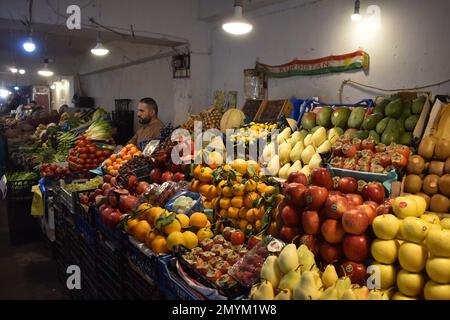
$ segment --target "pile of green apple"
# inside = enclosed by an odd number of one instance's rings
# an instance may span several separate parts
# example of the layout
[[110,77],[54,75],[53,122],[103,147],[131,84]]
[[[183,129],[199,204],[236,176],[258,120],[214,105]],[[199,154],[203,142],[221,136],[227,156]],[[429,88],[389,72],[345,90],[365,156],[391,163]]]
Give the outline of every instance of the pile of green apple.
[[250,299],[255,300],[389,300],[393,291],[369,290],[367,286],[352,285],[350,278],[346,276],[339,278],[334,266],[330,264],[326,266],[323,272],[320,271],[315,262],[314,255],[306,245],[302,245],[297,249],[294,244],[288,244],[283,248],[278,257],[275,254],[270,256],[265,260],[260,273],[261,282],[252,288],[250,295]]
[[425,213],[426,203],[425,199],[416,195],[408,195],[395,198],[393,204],[394,215],[390,214],[384,214],[376,217],[373,222],[373,230],[377,238],[372,242],[371,252],[381,273],[380,285],[383,290],[393,287],[397,287],[397,292],[393,295],[392,300],[413,300],[425,298],[427,300],[450,300],[450,218],[440,219],[438,215]]

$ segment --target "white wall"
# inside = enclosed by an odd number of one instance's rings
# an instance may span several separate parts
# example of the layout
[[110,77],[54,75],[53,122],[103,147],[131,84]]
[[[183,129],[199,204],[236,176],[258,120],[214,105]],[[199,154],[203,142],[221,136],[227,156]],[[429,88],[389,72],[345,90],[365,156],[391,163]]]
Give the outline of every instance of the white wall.
[[[254,31],[241,39],[225,34],[217,23],[212,32],[212,52],[211,67],[212,91],[219,89],[228,90],[239,90],[238,104],[243,105],[243,69],[254,67],[256,59],[263,63],[277,65],[288,62],[295,58],[312,59],[334,54],[350,53],[361,47],[370,54],[370,70],[368,74],[357,72],[308,77],[296,77],[284,79],[270,79],[269,84],[269,98],[307,97],[318,96],[325,101],[336,102],[339,98],[339,89],[344,78],[383,88],[408,88],[436,82],[450,78],[450,65],[447,60],[450,55],[450,45],[448,33],[450,26],[448,15],[450,11],[450,0],[394,0],[362,2],[361,12],[364,13],[368,5],[375,4],[381,8],[381,25],[378,31],[370,30],[352,22],[350,18],[353,8],[354,0],[303,1],[288,1],[247,14],[254,26]],[[346,86],[343,92],[343,101],[350,102],[378,95],[379,92],[363,91]],[[428,89],[436,93],[450,93],[450,82],[445,85]]]

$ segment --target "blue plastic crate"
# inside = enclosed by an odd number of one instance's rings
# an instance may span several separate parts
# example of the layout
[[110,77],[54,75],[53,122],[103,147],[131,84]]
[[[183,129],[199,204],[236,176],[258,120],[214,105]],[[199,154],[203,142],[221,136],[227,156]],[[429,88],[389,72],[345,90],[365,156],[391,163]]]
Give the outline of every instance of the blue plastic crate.
[[82,217],[78,215],[74,215],[74,219],[76,228],[89,247],[93,250],[95,250],[96,246],[96,233],[95,229],[86,222]]
[[115,245],[121,248],[123,247],[126,242],[128,242],[128,236],[123,231],[116,229],[112,229],[103,223],[99,213],[98,214],[98,209],[97,207],[93,213],[93,214],[95,218],[95,226],[98,231],[111,242]]
[[159,289],[168,299],[173,300],[205,300],[205,298],[198,293],[193,289],[188,286],[179,276],[174,273],[170,271],[169,266],[171,260],[176,258],[172,256],[166,256],[158,259],[159,268]]
[[155,281],[158,281],[158,257],[149,249],[143,244],[139,244],[136,240],[129,238],[127,242],[125,242],[125,249],[124,251],[129,263],[133,264],[142,274],[146,276]]

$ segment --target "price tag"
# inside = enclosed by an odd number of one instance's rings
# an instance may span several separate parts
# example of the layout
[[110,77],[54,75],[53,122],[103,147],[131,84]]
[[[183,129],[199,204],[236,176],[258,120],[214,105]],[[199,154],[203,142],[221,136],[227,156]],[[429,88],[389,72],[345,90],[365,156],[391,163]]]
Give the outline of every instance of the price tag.
[[156,149],[159,146],[160,140],[151,140],[145,147],[143,151],[143,155],[146,156],[150,156]]

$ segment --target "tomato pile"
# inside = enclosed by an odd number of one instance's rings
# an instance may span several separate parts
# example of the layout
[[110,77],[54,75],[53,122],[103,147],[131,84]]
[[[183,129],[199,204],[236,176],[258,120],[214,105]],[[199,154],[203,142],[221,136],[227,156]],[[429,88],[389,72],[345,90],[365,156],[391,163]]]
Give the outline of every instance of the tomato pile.
[[70,170],[68,167],[64,167],[58,166],[55,164],[44,163],[40,168],[40,176],[43,177],[51,177],[56,175],[60,175],[62,176],[70,174]]
[[97,168],[103,161],[113,153],[113,150],[105,149],[97,147],[97,145],[82,135],[77,141],[74,148],[70,149],[69,155],[68,162],[71,169],[75,171],[82,170],[89,170]]
[[376,144],[374,140],[370,139],[361,140],[357,138],[350,140],[341,137],[341,138],[336,141],[332,148],[332,152],[333,156],[330,163],[333,167],[349,170],[363,171],[377,173],[386,173],[395,169],[406,167],[410,153],[411,153],[410,148],[404,145],[394,144],[387,146],[380,143]]

